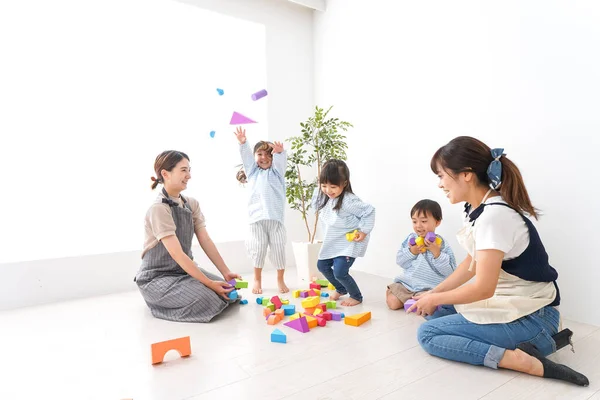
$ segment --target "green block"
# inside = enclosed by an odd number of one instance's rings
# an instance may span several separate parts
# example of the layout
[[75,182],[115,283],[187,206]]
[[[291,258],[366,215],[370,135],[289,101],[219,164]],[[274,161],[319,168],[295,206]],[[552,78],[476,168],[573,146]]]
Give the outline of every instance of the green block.
[[336,302],[334,301],[330,301],[325,303],[326,304],[326,308],[329,309],[336,309]]
[[266,305],[270,303],[270,302],[269,298],[264,297],[262,300],[262,305],[264,306],[268,306]]
[[238,289],[244,288],[248,288],[248,282],[246,281],[236,279],[236,283],[235,288]]
[[317,279],[319,280],[314,281],[322,287],[327,287],[329,285],[329,281],[328,281],[325,279]]
[[265,306],[271,310],[271,312],[274,312],[275,310],[275,305],[269,301],[267,305]]

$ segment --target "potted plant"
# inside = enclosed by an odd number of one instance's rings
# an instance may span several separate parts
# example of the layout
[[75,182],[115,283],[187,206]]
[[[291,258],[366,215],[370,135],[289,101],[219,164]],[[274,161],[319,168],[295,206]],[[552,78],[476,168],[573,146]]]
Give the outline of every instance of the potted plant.
[[288,203],[293,210],[298,210],[306,226],[307,234],[307,242],[292,242],[293,249],[300,281],[309,281],[313,277],[321,277],[316,265],[321,242],[315,243],[316,232],[318,224],[319,213],[316,209],[314,213],[314,223],[310,223],[308,217],[314,191],[317,185],[317,179],[320,174],[322,165],[329,159],[336,159],[347,160],[346,152],[347,146],[345,132],[351,127],[353,127],[351,123],[327,116],[332,108],[332,106],[325,111],[317,106],[313,115],[304,122],[300,122],[301,134],[287,139],[291,144],[285,176],[286,182],[286,195]]

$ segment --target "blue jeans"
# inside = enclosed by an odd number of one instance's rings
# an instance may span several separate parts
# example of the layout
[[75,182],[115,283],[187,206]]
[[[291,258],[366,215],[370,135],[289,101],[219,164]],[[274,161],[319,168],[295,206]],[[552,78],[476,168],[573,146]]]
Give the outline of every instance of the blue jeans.
[[363,298],[361,293],[355,281],[349,273],[349,269],[353,264],[356,258],[342,256],[331,259],[318,260],[317,265],[318,269],[336,289],[336,291],[342,295],[348,294],[353,299],[362,302]]
[[425,351],[432,355],[451,360],[477,365],[482,365],[496,369],[506,350],[513,350],[521,343],[528,342],[536,346],[542,354],[546,356],[556,351],[556,345],[552,337],[558,330],[560,314],[554,307],[547,306],[531,314],[509,323],[497,324],[476,324],[468,321],[451,306],[443,306],[441,310],[436,311],[429,320],[420,326],[417,334],[419,343]]

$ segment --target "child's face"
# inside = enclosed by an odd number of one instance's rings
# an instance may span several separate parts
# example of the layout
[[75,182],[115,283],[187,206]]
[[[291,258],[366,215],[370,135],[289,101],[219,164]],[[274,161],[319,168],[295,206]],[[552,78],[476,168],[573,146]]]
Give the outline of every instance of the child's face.
[[344,184],[343,186],[335,185],[328,183],[322,183],[320,186],[322,192],[326,195],[331,199],[338,198],[336,197],[340,196],[344,189],[346,185]]
[[426,215],[422,212],[417,211],[413,214],[412,218],[413,228],[415,233],[423,238],[429,232],[435,232],[435,229],[440,225],[441,221],[437,221],[428,211]]
[[259,167],[263,169],[267,169],[271,167],[272,163],[272,154],[269,152],[265,150],[261,150],[259,149],[255,154],[255,160]]

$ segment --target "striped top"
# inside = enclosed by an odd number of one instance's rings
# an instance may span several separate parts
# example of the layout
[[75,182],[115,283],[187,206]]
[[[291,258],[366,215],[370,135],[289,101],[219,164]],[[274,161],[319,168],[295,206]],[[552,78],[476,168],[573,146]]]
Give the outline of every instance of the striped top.
[[256,162],[252,151],[247,142],[240,145],[240,152],[250,191],[248,203],[249,221],[250,224],[263,220],[274,220],[284,223],[285,191],[285,171],[287,159],[285,150],[281,153],[273,153],[273,160],[270,168],[266,169],[260,168]]
[[451,248],[441,236],[436,234],[436,236],[442,239],[441,251],[439,256],[436,260],[430,250],[415,256],[410,251],[408,243],[410,239],[418,237],[415,233],[411,233],[404,241],[397,253],[396,262],[402,269],[400,275],[395,278],[395,282],[401,283],[409,290],[415,292],[420,292],[432,289],[440,283],[456,269],[456,262],[455,257]]
[[[372,205],[362,202],[359,197],[351,193],[345,193],[342,206],[338,211],[332,210],[337,203],[338,198],[329,200],[325,206],[319,213],[319,219],[324,232],[323,237],[323,243],[318,259],[329,259],[341,256],[354,257],[364,257],[370,237],[370,233],[374,227],[375,219],[375,209]],[[367,234],[364,240],[360,242],[348,241],[345,234],[354,230],[358,230]],[[317,187],[312,199],[312,205],[316,210],[318,196],[320,189]]]

